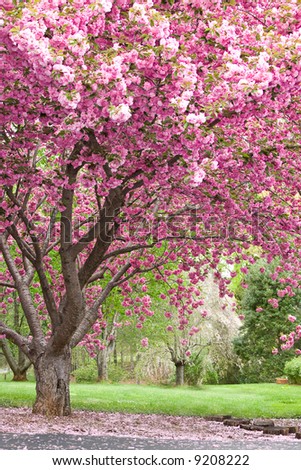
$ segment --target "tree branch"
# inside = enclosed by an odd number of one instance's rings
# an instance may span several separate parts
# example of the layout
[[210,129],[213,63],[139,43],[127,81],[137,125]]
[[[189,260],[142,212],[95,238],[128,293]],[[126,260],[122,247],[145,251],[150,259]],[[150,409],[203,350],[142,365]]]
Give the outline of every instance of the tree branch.
[[15,331],[8,327],[2,322],[0,322],[0,334],[4,334],[7,338],[17,345],[32,362],[34,359],[32,352],[30,348],[30,341],[26,338]]
[[16,288],[15,284],[12,284],[4,282],[0,282],[0,286],[11,288],[16,289]]
[[31,332],[34,338],[38,341],[40,345],[44,345],[45,341],[43,333],[41,328],[36,310],[33,303],[30,291],[27,285],[22,278],[14,261],[9,250],[7,243],[2,235],[0,238],[0,248],[9,271],[11,275],[14,280],[17,289],[24,313],[27,319],[28,324]]
[[119,280],[127,271],[131,267],[131,263],[127,262],[112,278],[107,284],[100,296],[94,303],[92,307],[88,309],[85,315],[73,336],[71,342],[71,347],[76,346],[83,338],[88,332],[97,319],[98,317],[98,310],[99,308],[105,300],[116,285]]

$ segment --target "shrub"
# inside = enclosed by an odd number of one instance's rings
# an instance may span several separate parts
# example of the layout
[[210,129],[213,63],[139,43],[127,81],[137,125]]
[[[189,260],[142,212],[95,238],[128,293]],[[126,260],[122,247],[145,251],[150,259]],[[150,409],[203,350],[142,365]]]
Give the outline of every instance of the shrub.
[[[288,315],[292,314],[296,316],[299,322],[301,315],[301,292],[297,289],[293,289],[295,295],[279,298],[279,309],[274,309],[269,302],[269,298],[277,298],[278,292],[283,286],[279,279],[274,280],[271,275],[277,268],[277,260],[268,265],[264,260],[260,260],[251,267],[248,274],[244,280],[248,287],[237,292],[240,313],[244,314],[245,318],[238,337],[234,341],[234,349],[241,361],[241,368],[240,381],[252,383],[259,382],[273,382],[275,378],[281,376],[285,363],[295,356],[293,349],[284,351],[277,355],[272,355],[272,349],[276,346],[280,351],[282,343],[279,338],[282,334],[288,334],[291,330],[291,324],[288,320]],[[294,347],[300,348],[300,341]],[[284,275],[289,277],[289,273]]]
[[98,381],[97,380],[97,372],[96,365],[94,364],[89,364],[85,366],[77,369],[73,372],[73,374],[76,378],[76,382],[81,383],[87,382],[89,383]]
[[185,382],[189,385],[191,385],[195,386],[201,384],[202,382],[204,371],[204,359],[201,355],[194,353],[192,353],[191,359],[190,363],[186,364],[185,367]]
[[129,380],[130,376],[129,377],[130,374],[124,368],[119,365],[116,365],[114,364],[110,366],[108,370],[108,377],[110,382],[114,383],[118,383]]
[[301,386],[301,357],[299,357],[291,360],[286,363],[284,368],[284,372],[285,374],[288,378],[290,383],[295,384],[300,384]]

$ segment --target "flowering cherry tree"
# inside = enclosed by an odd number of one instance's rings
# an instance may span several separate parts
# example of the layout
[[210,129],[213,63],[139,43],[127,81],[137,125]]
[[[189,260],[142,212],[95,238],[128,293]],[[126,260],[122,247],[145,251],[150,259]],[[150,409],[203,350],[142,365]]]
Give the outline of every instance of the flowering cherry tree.
[[[33,412],[51,415],[70,414],[69,382],[70,350],[84,339],[94,325],[102,321],[102,305],[113,289],[119,288],[125,305],[135,313],[140,328],[147,316],[152,316],[151,299],[143,282],[143,273],[153,270],[160,279],[179,278],[179,282],[169,291],[169,302],[178,309],[180,329],[185,327],[187,317],[202,304],[197,285],[213,269],[222,296],[229,282],[218,271],[221,255],[231,265],[243,256],[252,264],[253,258],[243,253],[251,244],[257,245],[270,261],[276,255],[283,259],[283,269],[295,270],[294,282],[299,286],[301,277],[298,273],[300,213],[300,101],[301,11],[297,1],[207,0],[159,1],[145,0],[29,0],[14,6],[12,1],[5,0],[0,13],[1,87],[0,123],[1,143],[0,235],[2,303],[3,315],[0,324],[0,335],[16,343],[34,365],[37,382],[37,396]],[[30,337],[23,336],[7,326],[5,314],[11,290],[16,290],[30,329]],[[134,304],[129,296],[129,280],[142,284],[144,295]],[[182,286],[181,272],[188,274],[190,285]],[[165,267],[170,262],[178,264],[176,270]]]

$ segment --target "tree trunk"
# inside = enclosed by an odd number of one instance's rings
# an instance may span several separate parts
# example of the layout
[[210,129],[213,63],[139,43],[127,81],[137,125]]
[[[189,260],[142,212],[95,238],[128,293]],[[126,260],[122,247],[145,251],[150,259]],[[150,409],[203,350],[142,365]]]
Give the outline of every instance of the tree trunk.
[[114,363],[117,367],[118,362],[117,353],[117,345],[115,340],[113,355],[114,353]]
[[13,381],[27,381],[27,371],[31,364],[31,363],[26,357],[19,347],[18,350],[18,357],[16,361],[12,351],[9,341],[1,339],[0,342],[0,347],[2,350],[5,358],[13,373]]
[[99,351],[97,357],[98,378],[98,381],[107,381],[108,379],[108,357],[109,359],[108,350],[106,349]]
[[130,346],[130,375],[132,380],[134,377],[134,371],[135,367],[134,354],[132,349]]
[[179,362],[175,364],[176,368],[176,386],[183,386],[184,384],[184,373],[185,365],[183,362]]
[[27,381],[27,372],[26,370],[24,371],[19,371],[15,372],[14,370],[14,373],[12,381],[21,382]]
[[71,353],[70,349],[66,347],[64,351],[59,354],[55,354],[51,352],[46,352],[39,357],[34,365],[36,380],[36,400],[33,409],[33,413],[49,416],[66,416],[71,414],[69,385],[70,381],[71,363]]

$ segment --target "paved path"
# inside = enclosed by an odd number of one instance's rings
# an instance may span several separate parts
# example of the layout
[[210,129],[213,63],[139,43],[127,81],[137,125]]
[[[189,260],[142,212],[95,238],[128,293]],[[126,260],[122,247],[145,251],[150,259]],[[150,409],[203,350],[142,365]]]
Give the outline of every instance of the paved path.
[[301,450],[301,440],[290,441],[286,440],[277,440],[219,441],[170,440],[141,438],[118,437],[110,436],[84,436],[57,434],[36,434],[34,435],[26,434],[0,433],[0,449],[14,449],[43,450],[47,449],[80,450],[133,450],[135,449],[144,450],[217,450],[221,449],[236,450],[268,449],[285,450]]

